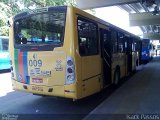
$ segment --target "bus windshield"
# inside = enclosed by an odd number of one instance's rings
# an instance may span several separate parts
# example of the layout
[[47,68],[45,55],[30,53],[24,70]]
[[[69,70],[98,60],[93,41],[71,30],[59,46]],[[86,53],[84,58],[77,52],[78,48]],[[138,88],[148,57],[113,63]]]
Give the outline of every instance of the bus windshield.
[[8,37],[1,37],[0,35],[0,52],[8,52],[8,44],[9,42]]
[[20,46],[24,46],[36,45],[34,46],[42,45],[61,46],[63,45],[65,22],[66,11],[62,12],[63,11],[59,12],[55,11],[57,12],[49,12],[33,14],[26,16],[14,21],[14,37],[15,45]]

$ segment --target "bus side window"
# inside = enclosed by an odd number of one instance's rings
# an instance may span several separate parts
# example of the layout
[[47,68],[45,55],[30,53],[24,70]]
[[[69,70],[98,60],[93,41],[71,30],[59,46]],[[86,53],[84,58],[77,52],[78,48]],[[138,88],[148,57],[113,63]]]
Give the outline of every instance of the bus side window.
[[78,26],[77,30],[78,28],[78,34],[79,48],[79,52],[81,56],[87,56],[94,55],[98,54],[98,34],[97,30],[98,30],[97,24],[91,21],[85,19],[81,17],[78,17],[77,26]]
[[123,42],[124,38],[123,40],[124,36],[124,35],[120,33],[118,33],[118,51],[121,53],[125,52],[124,51],[124,47]]
[[2,42],[2,50],[4,51],[8,51],[8,46],[9,42],[8,44],[9,41],[7,39],[3,39]]
[[117,37],[117,33],[114,29],[112,32],[111,30],[111,39],[113,47],[113,53],[117,53],[118,51],[118,44]]
[[132,52],[134,52],[134,41],[132,41]]
[[87,39],[85,38],[81,38],[83,37],[79,38],[80,44],[79,42],[79,47],[81,55],[84,55],[88,53],[87,44]]
[[135,51],[138,51],[139,49],[139,44],[137,40],[136,39],[135,46]]

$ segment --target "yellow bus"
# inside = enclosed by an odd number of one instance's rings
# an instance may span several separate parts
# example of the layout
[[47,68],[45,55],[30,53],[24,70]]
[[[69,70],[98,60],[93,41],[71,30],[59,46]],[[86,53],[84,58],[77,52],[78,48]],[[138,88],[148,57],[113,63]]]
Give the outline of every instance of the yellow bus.
[[10,31],[10,52],[12,61],[11,62],[11,70],[13,89],[21,91],[29,92],[40,95],[56,96],[68,98],[75,100],[80,99],[98,92],[110,85],[119,83],[120,78],[124,77],[136,70],[136,65],[138,65],[139,57],[139,44],[140,38],[106,22],[79,9],[71,6],[58,6],[56,7],[50,7],[38,9],[30,12],[23,12],[13,17],[13,22],[11,22]]

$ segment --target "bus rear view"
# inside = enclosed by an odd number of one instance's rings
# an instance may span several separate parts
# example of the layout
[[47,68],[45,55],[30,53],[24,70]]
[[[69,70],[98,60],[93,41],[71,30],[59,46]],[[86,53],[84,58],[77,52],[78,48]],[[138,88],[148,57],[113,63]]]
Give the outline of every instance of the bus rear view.
[[10,30],[10,53],[12,61],[11,70],[13,84],[13,88],[17,90],[29,92],[35,94],[57,96],[68,98],[72,98],[74,100],[83,98],[99,92],[112,84],[118,85],[120,78],[125,77],[132,73],[136,68],[139,59],[138,55],[141,47],[137,47],[139,42],[140,38],[110,24],[77,8],[71,6],[69,7],[51,7],[35,10],[31,12],[26,12],[16,15],[13,19],[13,24]]
[[[71,98],[75,98],[75,95],[67,96],[65,93],[65,86],[70,87],[70,84],[73,84],[75,81],[74,64],[74,60],[71,52],[66,52],[69,51],[68,46],[63,43],[68,43],[67,39],[65,42],[65,26],[69,20],[66,20],[67,12],[67,7],[49,7],[47,8],[38,9],[32,12],[27,12],[21,13],[17,15],[13,18],[13,26],[10,31],[10,50],[12,61],[11,63],[13,88],[21,91],[32,92],[33,94],[48,95],[58,96]],[[66,72],[66,69],[69,69],[69,72]],[[71,42],[72,39],[69,40]]]

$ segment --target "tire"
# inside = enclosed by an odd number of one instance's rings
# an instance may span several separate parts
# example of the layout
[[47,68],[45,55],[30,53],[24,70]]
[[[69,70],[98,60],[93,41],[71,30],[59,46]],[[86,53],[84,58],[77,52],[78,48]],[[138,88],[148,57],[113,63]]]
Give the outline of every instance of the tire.
[[120,79],[120,71],[117,69],[114,74],[114,85],[117,86],[119,85]]
[[46,97],[46,95],[42,95],[33,93],[33,95],[37,96]]
[[139,63],[137,59],[136,62],[136,66],[139,66]]

